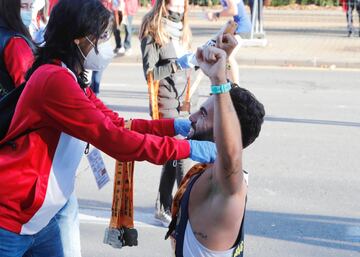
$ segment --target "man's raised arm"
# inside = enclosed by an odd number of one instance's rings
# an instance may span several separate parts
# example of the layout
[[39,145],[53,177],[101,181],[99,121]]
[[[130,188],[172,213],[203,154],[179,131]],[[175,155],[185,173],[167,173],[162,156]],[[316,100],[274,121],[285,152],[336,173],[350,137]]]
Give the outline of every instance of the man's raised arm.
[[235,111],[229,92],[231,88],[230,84],[226,79],[226,52],[220,49],[213,47],[209,47],[202,49],[198,49],[197,56],[198,61],[202,70],[211,79],[211,89],[214,99],[214,137],[218,153],[215,165],[215,179],[220,185],[222,193],[231,195],[240,192],[244,184],[243,180],[242,163],[242,138],[240,126],[240,122]]

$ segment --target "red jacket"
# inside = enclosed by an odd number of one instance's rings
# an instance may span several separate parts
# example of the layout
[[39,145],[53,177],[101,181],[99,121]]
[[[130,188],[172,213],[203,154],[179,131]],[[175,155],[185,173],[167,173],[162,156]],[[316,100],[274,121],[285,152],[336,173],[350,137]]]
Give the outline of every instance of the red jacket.
[[162,164],[171,159],[183,159],[189,157],[190,151],[190,144],[185,140],[176,140],[171,137],[159,137],[154,135],[163,135],[174,136],[173,120],[160,120],[156,121],[138,120],[132,120],[132,131],[123,128],[124,120],[104,105],[89,88],[85,92],[80,88],[73,73],[66,68],[55,65],[42,65],[30,78],[19,100],[7,135],[0,144],[13,138],[29,129],[37,129],[21,137],[16,140],[16,149],[9,146],[0,147],[0,227],[21,234],[34,234],[41,230],[62,207],[66,202],[74,187],[75,174],[87,141],[107,154],[120,161],[143,160],[158,164]]
[[33,53],[27,42],[23,38],[17,37],[13,37],[15,38],[10,39],[4,50],[4,60],[6,68],[9,74],[14,82],[15,88],[21,84],[25,81],[25,75],[26,73],[33,63],[34,59]]

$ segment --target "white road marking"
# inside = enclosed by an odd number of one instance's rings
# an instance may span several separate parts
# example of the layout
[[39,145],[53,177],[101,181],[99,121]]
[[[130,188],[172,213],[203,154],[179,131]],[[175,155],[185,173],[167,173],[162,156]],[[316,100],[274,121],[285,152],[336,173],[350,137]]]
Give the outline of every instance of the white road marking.
[[276,195],[276,192],[267,188],[265,188],[264,191],[268,194],[272,196]]
[[350,226],[352,227],[348,227],[346,231],[346,236],[352,240],[353,241],[357,243],[360,243],[360,226]]
[[107,88],[105,89],[118,89],[120,87],[125,87],[129,88],[130,84],[122,83],[101,83],[101,88],[103,89]]

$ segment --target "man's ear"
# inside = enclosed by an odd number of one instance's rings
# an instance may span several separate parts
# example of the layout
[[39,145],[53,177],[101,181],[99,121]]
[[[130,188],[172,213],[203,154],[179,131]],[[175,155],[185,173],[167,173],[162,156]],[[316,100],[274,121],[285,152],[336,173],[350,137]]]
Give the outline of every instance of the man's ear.
[[74,39],[74,43],[77,45],[79,45],[80,41],[79,39]]

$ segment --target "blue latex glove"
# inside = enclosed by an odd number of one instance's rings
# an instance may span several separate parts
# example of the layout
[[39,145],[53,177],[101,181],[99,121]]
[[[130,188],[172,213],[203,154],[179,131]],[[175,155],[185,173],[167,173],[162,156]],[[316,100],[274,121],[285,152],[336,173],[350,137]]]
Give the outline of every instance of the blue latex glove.
[[192,63],[193,57],[194,59],[194,54],[192,53],[188,53],[190,54],[186,54],[176,60],[176,61],[178,65],[181,69],[181,70],[186,69],[193,68],[196,66]]
[[188,119],[174,119],[174,123],[175,135],[179,135],[179,134],[185,137],[189,134],[191,127],[191,121]]
[[189,140],[190,146],[190,159],[202,163],[211,163],[215,162],[217,151],[215,143],[209,141],[205,141]]

